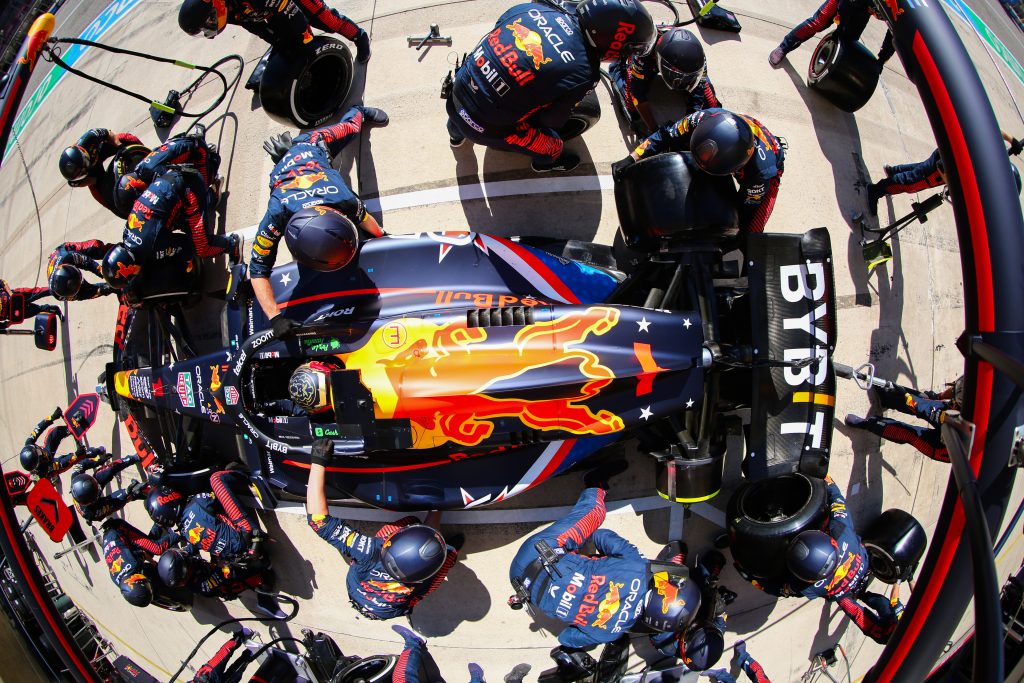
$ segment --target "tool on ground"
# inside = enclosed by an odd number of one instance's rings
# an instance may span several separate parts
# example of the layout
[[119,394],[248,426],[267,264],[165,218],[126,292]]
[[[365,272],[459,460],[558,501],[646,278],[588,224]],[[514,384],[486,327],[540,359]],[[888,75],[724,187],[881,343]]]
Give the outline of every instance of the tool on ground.
[[941,205],[948,197],[948,190],[943,190],[927,198],[921,202],[913,202],[911,212],[883,228],[870,228],[864,223],[863,214],[859,213],[852,216],[855,226],[860,227],[862,234],[866,232],[876,234],[875,239],[868,241],[862,237],[861,242],[863,256],[866,262],[869,273],[877,266],[892,259],[893,255],[891,247],[887,240],[893,237],[909,225],[917,221],[923,223],[927,222],[927,214]]
[[452,40],[451,36],[441,36],[438,24],[430,24],[429,31],[425,36],[407,36],[408,47],[415,47],[417,51],[426,46],[441,45],[450,47],[452,44]]
[[67,555],[73,552],[100,540],[103,532],[98,532],[93,535],[65,549],[54,554],[53,559],[58,560]]

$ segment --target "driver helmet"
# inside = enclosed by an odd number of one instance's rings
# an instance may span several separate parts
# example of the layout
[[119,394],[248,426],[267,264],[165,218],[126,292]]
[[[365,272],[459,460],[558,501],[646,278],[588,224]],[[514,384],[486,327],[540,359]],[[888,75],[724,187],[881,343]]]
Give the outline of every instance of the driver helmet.
[[835,540],[829,535],[819,530],[809,530],[800,533],[790,542],[786,552],[786,564],[792,574],[801,580],[812,584],[832,576],[837,568],[839,557],[838,547]]
[[291,216],[285,228],[285,239],[288,247],[297,262],[310,269],[323,272],[335,271],[347,265],[355,255],[359,241],[357,228],[351,220],[335,208],[322,205],[317,205],[300,210]]
[[162,582],[170,587],[182,587],[191,579],[193,572],[193,556],[181,548],[173,548],[163,553],[160,558],[157,567],[158,574]]
[[55,267],[49,277],[48,285],[51,294],[57,299],[63,301],[71,301],[78,293],[83,282],[83,275],[80,269],[72,264],[66,263]]
[[52,458],[46,450],[37,444],[31,443],[24,446],[19,455],[21,467],[29,472],[38,473],[48,471],[52,462]]
[[423,524],[412,524],[398,530],[385,541],[381,550],[380,558],[389,574],[401,583],[417,583],[425,581],[435,575],[444,564],[447,554],[447,545],[440,533],[431,527]]
[[153,596],[153,591],[149,579],[142,573],[135,573],[126,578],[120,586],[121,593],[125,600],[131,604],[138,607],[146,607],[152,602]]
[[743,117],[724,110],[717,110],[704,113],[691,134],[690,143],[690,150],[697,165],[705,172],[711,175],[731,175],[740,170],[752,157],[755,146],[755,138],[751,127]]
[[92,164],[92,160],[87,150],[83,147],[79,145],[73,145],[64,149],[59,158],[59,169],[63,177],[70,183],[74,185],[81,184],[87,177]]
[[93,503],[98,499],[100,491],[100,486],[94,475],[87,473],[82,473],[74,476],[71,485],[71,495],[76,504],[81,505],[88,505]]
[[164,485],[153,487],[147,497],[145,503],[146,510],[155,523],[163,527],[170,528],[177,524],[186,503],[185,497],[179,492]]
[[330,359],[315,359],[301,365],[294,370],[290,378],[288,389],[291,400],[299,407],[311,414],[315,414],[327,411],[332,407],[332,399],[330,385],[330,372],[343,369],[343,365]]
[[694,34],[687,29],[676,27],[671,29],[659,38],[655,50],[658,67],[661,77],[670,89],[693,92],[705,75],[706,67],[706,58],[703,47]]
[[688,568],[681,565],[673,569],[671,573],[666,570],[654,572],[644,599],[644,607],[639,621],[647,629],[658,632],[680,632],[686,627],[699,610],[701,602],[701,591],[690,577]]
[[225,29],[227,22],[227,9],[225,0],[184,0],[179,11],[178,23],[181,29],[190,35],[197,35],[201,30],[206,38],[213,38]]
[[610,62],[633,55],[643,56],[650,53],[658,36],[655,24],[649,13],[638,0],[585,0],[577,6],[576,13],[581,28],[589,45],[595,48],[602,62]]
[[121,290],[128,286],[131,282],[141,271],[141,266],[132,252],[122,243],[116,243],[108,250],[101,263],[101,273],[104,279],[110,287]]

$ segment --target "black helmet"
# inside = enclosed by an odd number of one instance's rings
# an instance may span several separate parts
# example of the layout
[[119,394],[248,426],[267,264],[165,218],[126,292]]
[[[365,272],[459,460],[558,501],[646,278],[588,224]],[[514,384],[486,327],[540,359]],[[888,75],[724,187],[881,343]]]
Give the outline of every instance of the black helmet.
[[358,236],[357,229],[353,222],[336,209],[321,205],[317,205],[297,211],[287,222],[285,236],[286,244],[298,263],[313,270],[327,272],[340,269],[351,261],[358,247]]
[[683,630],[697,613],[701,603],[701,593],[695,582],[690,579],[688,567],[680,566],[670,573],[666,570],[653,572],[649,588],[645,596],[643,612],[639,622],[647,628],[659,632],[678,632]]
[[115,200],[118,208],[130,212],[141,194],[149,185],[133,172],[124,174],[120,177],[115,188],[114,193]]
[[49,469],[49,466],[52,461],[50,454],[43,448],[37,444],[32,443],[24,446],[19,455],[21,467],[29,472],[41,472]]
[[163,583],[170,587],[180,587],[185,585],[191,577],[193,572],[193,555],[179,548],[174,548],[163,553],[160,558],[157,567],[158,574]]
[[638,0],[585,0],[577,6],[576,11],[580,26],[589,44],[596,49],[601,61],[608,62],[618,60],[620,56],[645,55],[651,51],[657,38],[657,30],[651,16]]
[[693,131],[690,140],[690,150],[698,166],[705,172],[711,175],[731,175],[743,167],[749,160],[754,152],[755,142],[754,134],[749,124],[741,117],[725,110],[719,110],[705,113]]
[[78,183],[84,180],[88,174],[92,161],[90,156],[86,149],[79,145],[75,145],[66,148],[61,154],[59,160],[59,168],[61,173],[66,180],[73,183]]
[[691,671],[703,671],[715,666],[724,651],[724,640],[722,632],[718,628],[702,625],[693,627],[687,631],[683,639],[683,662]]
[[80,289],[83,282],[83,276],[81,270],[76,266],[72,264],[61,264],[55,268],[50,275],[48,284],[50,292],[56,299],[63,301],[68,301],[73,299]]
[[442,536],[437,530],[422,524],[413,524],[398,530],[385,541],[381,551],[381,560],[389,574],[402,583],[417,583],[427,580],[436,574],[444,563],[448,548]]
[[703,47],[694,34],[683,28],[676,27],[663,34],[658,40],[655,50],[660,75],[670,89],[693,92],[704,75],[706,68],[706,59]]
[[838,564],[839,556],[837,544],[833,538],[824,532],[816,530],[808,530],[797,535],[790,543],[786,552],[786,563],[791,573],[799,579],[808,583],[813,583],[831,577],[834,573]]
[[148,495],[145,504],[146,510],[155,523],[164,527],[171,527],[177,524],[186,502],[184,497],[181,493],[166,486],[162,485],[153,488]]
[[101,264],[101,272],[105,281],[114,289],[123,289],[141,272],[141,268],[132,252],[123,243],[116,243],[108,250]]
[[181,29],[190,35],[197,35],[201,30],[207,38],[213,38],[225,28],[227,21],[227,10],[224,0],[184,0],[179,11],[178,23]]
[[135,606],[140,607],[146,607],[152,602],[153,596],[152,587],[148,578],[142,573],[135,573],[126,578],[120,585],[121,592],[126,601]]
[[1011,162],[1010,164],[1011,172],[1014,178],[1018,194],[1019,196],[1022,191],[1022,179],[1019,171],[1015,165]]
[[303,409],[312,414],[320,413],[329,409],[332,405],[329,374],[333,371],[343,369],[343,366],[328,359],[316,359],[303,364],[294,370],[289,381],[289,395],[293,402]]
[[94,476],[88,473],[82,473],[74,476],[71,485],[71,494],[74,501],[80,505],[90,505],[98,499],[100,491],[100,485]]

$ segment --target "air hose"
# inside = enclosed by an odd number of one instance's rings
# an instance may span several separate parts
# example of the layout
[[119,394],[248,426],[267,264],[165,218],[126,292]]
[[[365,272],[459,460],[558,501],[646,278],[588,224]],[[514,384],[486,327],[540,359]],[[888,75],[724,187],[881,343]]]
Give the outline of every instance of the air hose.
[[[240,55],[232,54],[220,59],[210,66],[197,65],[181,60],[153,55],[77,38],[69,38],[53,37],[48,40],[48,45],[43,54],[43,58],[80,77],[134,98],[160,111],[188,118],[202,118],[211,112],[222,103],[230,90],[239,80],[244,62]],[[87,47],[92,47],[111,52],[173,65],[190,70],[198,70],[203,73],[181,92],[188,95],[210,74],[217,75],[224,89],[211,105],[201,112],[194,112],[179,111],[161,102],[99,79],[66,64],[60,57],[60,44],[81,45]],[[240,69],[230,83],[225,75],[216,68],[230,61],[238,61]]]

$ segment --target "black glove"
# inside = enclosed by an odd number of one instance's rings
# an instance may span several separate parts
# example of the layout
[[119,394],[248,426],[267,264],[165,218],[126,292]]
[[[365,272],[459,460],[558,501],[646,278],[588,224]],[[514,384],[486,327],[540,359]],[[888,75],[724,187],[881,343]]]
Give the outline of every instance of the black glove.
[[311,464],[316,465],[320,465],[325,467],[329,465],[333,458],[335,448],[333,440],[326,438],[322,438],[312,442],[311,453]]
[[300,323],[284,316],[285,315],[280,313],[270,320],[274,334],[277,339],[286,339],[292,337],[302,326]]
[[58,406],[53,412],[50,417],[50,421],[55,421],[60,418],[61,418],[63,414],[62,409]]
[[624,171],[631,166],[636,163],[632,156],[627,156],[627,157],[619,161],[613,163],[611,168],[613,179],[619,179]]
[[1024,149],[1024,141],[1015,138],[1012,139],[1008,153],[1011,156],[1016,156],[1020,154]]
[[141,497],[141,494],[146,490],[146,484],[137,480],[133,480],[126,489],[127,496],[131,500],[135,500]]
[[263,143],[263,147],[270,157],[276,163],[290,150],[294,143],[290,132],[286,131],[278,135],[272,136]]

